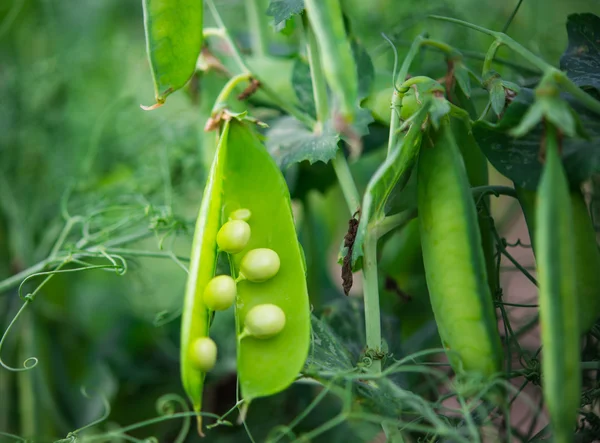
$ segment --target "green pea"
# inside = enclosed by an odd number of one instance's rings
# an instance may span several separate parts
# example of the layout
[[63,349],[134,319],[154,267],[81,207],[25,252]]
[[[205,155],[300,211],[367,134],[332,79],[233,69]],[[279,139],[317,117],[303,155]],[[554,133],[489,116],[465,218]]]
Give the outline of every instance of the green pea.
[[486,269],[477,219],[477,214],[463,160],[451,129],[449,117],[442,118],[438,131],[432,128],[423,138],[425,142],[420,151],[417,168],[418,194],[418,209],[422,248],[428,288],[432,307],[442,342],[447,350],[450,363],[457,373],[465,372],[485,378],[490,378],[501,371],[503,358],[495,313],[487,280]]
[[240,274],[246,279],[252,282],[264,282],[274,277],[279,272],[280,266],[280,259],[277,253],[271,249],[263,248],[258,248],[250,251],[245,255],[241,262],[240,269]]
[[417,96],[414,88],[410,88],[408,92],[404,95],[402,99],[400,112],[400,116],[402,120],[407,120],[418,111],[422,103],[419,100]]
[[232,212],[229,216],[230,220],[241,220],[246,222],[250,219],[252,214],[250,210],[246,208],[241,208]]
[[230,220],[222,226],[217,235],[217,244],[221,250],[231,254],[236,254],[242,251],[247,245],[251,235],[251,229],[247,222],[242,220]]
[[210,309],[214,311],[220,311],[228,309],[234,302],[237,294],[235,280],[231,277],[227,275],[218,275],[208,282],[204,291],[204,304]]
[[239,339],[249,336],[259,339],[269,339],[279,334],[284,329],[286,321],[284,310],[273,304],[261,304],[249,310],[244,320],[244,330]]
[[214,341],[208,337],[202,337],[197,339],[192,343],[190,351],[190,359],[195,368],[203,372],[209,372],[215,365],[217,357],[217,347]]

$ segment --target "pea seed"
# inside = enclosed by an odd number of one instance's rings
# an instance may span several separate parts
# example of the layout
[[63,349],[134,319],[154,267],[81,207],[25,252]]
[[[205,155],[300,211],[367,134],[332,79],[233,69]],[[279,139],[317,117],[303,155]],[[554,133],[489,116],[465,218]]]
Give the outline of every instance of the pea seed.
[[231,212],[230,217],[229,215],[230,220],[239,220],[246,221],[246,222],[250,219],[252,214],[250,210],[245,208],[241,208]]
[[227,309],[234,303],[237,293],[235,280],[231,277],[227,275],[219,275],[210,280],[204,290],[204,303],[210,310],[217,311],[222,311]]
[[220,229],[217,234],[217,242],[218,246],[221,250],[231,254],[235,254],[241,252],[246,247],[251,235],[251,230],[249,224],[242,220],[232,220],[225,223]]
[[209,337],[200,337],[192,343],[190,351],[190,360],[194,367],[203,372],[209,372],[215,365],[217,357],[217,347],[214,341]]
[[281,332],[285,326],[286,320],[285,314],[281,308],[273,304],[262,304],[254,307],[248,311],[244,321],[245,326],[244,331],[241,335],[240,339],[246,336],[251,336],[258,339],[267,339],[273,337]]
[[265,248],[258,248],[248,252],[243,258],[240,265],[240,274],[249,281],[256,282],[264,282],[274,277],[278,272],[280,268],[280,260],[278,254],[273,250]]

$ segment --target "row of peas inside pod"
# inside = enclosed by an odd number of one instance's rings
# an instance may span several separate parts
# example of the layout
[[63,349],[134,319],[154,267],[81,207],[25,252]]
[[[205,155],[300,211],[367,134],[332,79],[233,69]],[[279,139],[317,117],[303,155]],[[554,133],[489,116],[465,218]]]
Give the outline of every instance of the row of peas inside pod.
[[[217,349],[211,338],[226,339],[211,334],[212,320],[220,315],[219,311],[233,306],[236,342],[236,370],[245,410],[254,399],[273,395],[289,387],[298,377],[308,356],[311,335],[309,302],[306,278],[306,269],[293,218],[289,189],[279,168],[263,144],[252,122],[236,117],[224,121],[220,129],[217,146],[204,190],[195,228],[181,322],[181,376],[183,386],[197,416],[198,430],[202,436],[202,403],[206,374],[217,362]],[[226,253],[231,272],[215,276],[219,257],[224,258]]]
[[[211,279],[206,286],[203,296],[205,305],[212,311],[223,311],[232,306],[236,299],[237,291],[237,282],[244,280],[256,283],[262,283],[276,276],[281,266],[279,255],[271,249],[265,248],[259,248],[248,251],[241,260],[239,276],[235,279],[228,275],[218,275]],[[259,339],[269,339],[280,333],[285,326],[285,314],[281,308],[274,304],[260,304],[252,308],[246,315],[243,332],[238,336],[239,340],[249,336]],[[228,254],[238,254],[246,248],[251,236],[251,228],[248,222],[251,217],[251,211],[243,208],[230,213],[229,220],[220,229],[217,234],[217,244],[220,250]],[[197,368],[205,372],[210,371],[216,363],[217,353],[217,347],[214,341],[209,337],[200,337],[193,342],[191,351],[193,362]]]

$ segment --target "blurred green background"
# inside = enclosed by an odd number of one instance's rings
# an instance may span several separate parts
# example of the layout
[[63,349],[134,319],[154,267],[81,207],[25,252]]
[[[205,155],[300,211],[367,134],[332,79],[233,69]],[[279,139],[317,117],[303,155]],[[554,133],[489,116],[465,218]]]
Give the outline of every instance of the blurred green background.
[[[101,432],[156,417],[156,400],[168,393],[182,394],[178,368],[179,318],[186,274],[166,251],[187,257],[195,214],[199,206],[213,137],[201,131],[223,78],[203,78],[200,93],[179,91],[160,109],[144,113],[138,105],[153,103],[153,88],[145,51],[141,0],[3,0],[0,4],[0,282],[48,258],[65,223],[64,215],[79,216],[86,224],[77,224],[67,237],[64,248],[77,247],[82,238],[102,245],[119,238],[121,247],[155,253],[156,257],[129,257],[129,269],[123,277],[100,269],[57,275],[39,293],[7,335],[0,356],[8,366],[20,367],[28,357],[38,357],[39,365],[31,371],[16,373],[0,368],[0,431],[50,442],[102,416],[105,411],[103,396],[112,408],[106,421],[88,432]],[[434,1],[344,0],[343,5],[354,33],[368,50],[381,76],[381,87],[391,86],[392,52],[381,36],[382,31],[396,43],[401,56],[414,36],[426,30],[434,37],[463,49],[484,53],[491,39],[466,29],[424,18],[430,12],[457,17],[500,31],[517,1],[477,0]],[[311,300],[317,308],[342,297],[333,260],[348,222],[337,187],[327,187],[325,194],[305,190],[332,182],[329,167],[297,168],[292,193],[311,201],[311,213],[304,211],[301,238],[308,255]],[[600,13],[600,3],[593,0],[525,0],[508,34],[555,65],[566,46],[566,15],[576,12]],[[249,427],[258,442],[274,427],[288,422],[308,406],[317,388],[299,385],[280,395],[255,402],[249,414]],[[206,410],[225,413],[235,402],[235,355],[229,340],[231,319],[224,314],[215,327],[222,358],[215,373],[208,378]],[[228,26],[244,48],[249,40],[242,1],[226,0],[216,2]],[[0,331],[5,331],[22,304],[15,286],[0,293]],[[138,439],[155,434],[160,441],[173,441],[182,424],[180,418],[132,431]],[[336,412],[340,404],[330,398],[301,424],[309,430]],[[205,441],[246,441],[242,427],[223,427],[211,432]],[[355,441],[362,431],[350,423],[324,435],[322,441]],[[419,58],[416,70],[433,75],[444,70],[439,53]],[[294,55],[295,37],[272,36],[272,54]],[[352,167],[363,188],[378,161],[367,158]],[[31,291],[43,278],[26,284],[24,292]],[[80,394],[81,386],[89,388],[90,399]],[[288,82],[274,71],[272,81]],[[0,433],[0,442],[16,440]],[[470,65],[479,71],[479,60]],[[198,440],[192,431],[188,441]],[[90,263],[104,263],[95,257]]]

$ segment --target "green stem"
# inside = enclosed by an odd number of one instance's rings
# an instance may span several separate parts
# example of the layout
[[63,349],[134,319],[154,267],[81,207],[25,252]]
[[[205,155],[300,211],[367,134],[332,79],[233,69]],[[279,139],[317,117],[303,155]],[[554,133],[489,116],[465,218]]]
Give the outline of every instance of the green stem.
[[[214,34],[219,36],[226,41],[232,53],[232,55],[242,74],[251,73],[250,69],[243,59],[240,52],[235,44],[223,22],[221,17],[216,8],[213,0],[206,0],[206,3],[217,25],[222,31],[218,34]],[[283,101],[278,94],[273,91],[267,84],[261,81],[261,89],[273,102],[277,106],[290,115],[302,122],[309,127],[314,127],[314,120],[308,115]],[[253,77],[260,79],[257,75],[253,75]]]
[[483,64],[482,73],[482,77],[484,77],[486,73],[492,70],[492,64],[498,50],[504,43],[498,40],[495,40],[490,46],[485,56]]
[[267,15],[260,12],[259,7],[260,0],[245,0],[245,7],[247,16],[248,26],[252,48],[253,55],[262,56],[268,55],[268,39],[266,34],[264,31],[266,27],[263,19]]
[[429,39],[424,39],[420,42],[422,46],[429,46],[435,48],[439,50],[448,56],[459,55],[458,51],[451,46],[446,43],[437,40]]
[[[377,265],[377,237],[371,233],[367,233],[364,243],[363,272],[364,276],[364,303],[366,330],[366,336],[367,348],[376,352],[381,352],[381,333],[380,314],[379,295]],[[374,359],[369,369],[370,372],[377,373],[381,372],[381,359]]]
[[307,50],[313,88],[313,93],[314,97],[318,124],[322,125],[327,118],[328,114],[327,89],[324,77],[319,54],[318,51],[318,47],[315,35],[306,16],[304,14],[303,19],[307,40]]
[[417,216],[417,212],[415,208],[415,210],[407,210],[400,213],[389,216],[384,217],[380,222],[376,223],[374,227],[371,230],[376,238],[380,238],[392,230],[405,225],[406,224]]
[[342,150],[337,150],[336,157],[332,160],[332,164],[351,215],[353,215],[360,207],[360,197],[354,181],[351,174],[349,166]]
[[487,186],[483,186],[473,187],[471,191],[473,195],[477,200],[483,193],[492,194],[496,196],[503,195],[512,197],[517,199],[517,194],[515,189],[508,186],[504,186],[491,185]]
[[557,83],[562,86],[564,90],[572,95],[586,107],[590,110],[597,114],[600,114],[600,102],[587,93],[575,84],[561,71],[555,70],[554,74],[554,78]]
[[214,115],[218,112],[226,107],[228,97],[241,82],[248,81],[252,78],[252,74],[249,72],[239,74],[231,78],[223,88],[219,94],[212,109],[211,114]]
[[392,152],[393,148],[398,142],[399,133],[398,129],[400,124],[400,112],[402,97],[398,91],[401,85],[405,82],[408,71],[421,46],[424,37],[418,36],[413,42],[406,56],[395,80],[395,86],[392,98],[391,109],[392,109],[388,142],[388,155]]

